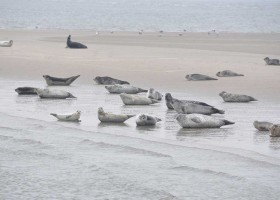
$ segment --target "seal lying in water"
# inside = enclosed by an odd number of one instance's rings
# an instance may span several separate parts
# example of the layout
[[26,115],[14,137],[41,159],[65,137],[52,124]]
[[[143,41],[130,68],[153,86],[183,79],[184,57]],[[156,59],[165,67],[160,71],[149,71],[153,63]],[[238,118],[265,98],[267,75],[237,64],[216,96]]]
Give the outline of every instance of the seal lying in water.
[[280,125],[278,124],[273,125],[270,129],[270,136],[273,137],[280,137]]
[[98,119],[102,122],[118,123],[122,123],[127,120],[135,116],[135,115],[118,114],[116,114],[105,112],[104,111],[102,107],[99,107],[98,110]]
[[246,95],[234,94],[225,92],[225,91],[222,92],[218,95],[221,96],[225,102],[245,102],[256,101],[258,100],[250,96]]
[[37,88],[31,87],[18,87],[18,88],[14,90],[20,95],[37,95]]
[[162,121],[162,120],[156,117],[149,115],[144,114],[140,114],[136,116],[136,122],[137,126],[149,126],[154,125],[158,122]]
[[147,97],[153,99],[160,101],[162,100],[163,95],[157,91],[156,91],[152,88],[150,88],[147,93]]
[[102,77],[98,76],[96,77],[95,77],[94,81],[98,84],[104,85],[108,85],[123,84],[129,84],[129,82],[116,79],[111,77],[106,76]]
[[280,63],[279,59],[270,59],[269,57],[265,57],[267,58],[264,58],[264,62],[265,61],[267,65],[280,65]]
[[185,78],[190,81],[198,81],[213,80],[219,80],[217,79],[206,75],[198,74],[187,74]]
[[0,41],[0,46],[3,47],[11,47],[13,44],[13,40],[8,40],[10,41]]
[[241,76],[245,76],[243,74],[239,74],[230,70],[226,70],[222,71],[217,72],[216,76],[217,75],[219,77],[230,77]]
[[170,93],[166,93],[165,97],[166,103],[167,108],[170,109],[174,109],[172,105],[171,104],[172,100],[176,100],[180,101],[180,102],[185,104],[188,103],[196,104],[200,105],[214,107],[210,105],[203,102],[190,100],[179,100],[172,97]]
[[43,77],[46,81],[47,85],[52,86],[68,86],[76,80],[80,75],[74,76],[67,78],[60,78],[54,77],[47,75],[43,75]]
[[72,42],[71,39],[71,35],[69,35],[67,39],[67,47],[70,48],[83,49],[87,49],[87,46],[83,44],[76,42]]
[[186,128],[219,128],[222,126],[234,124],[234,122],[231,122],[227,120],[220,119],[205,115],[199,114],[187,114],[189,115],[183,114],[179,114],[176,118],[176,119],[181,127]]
[[69,121],[80,122],[79,117],[80,119],[81,111],[76,111],[75,113],[71,114],[59,114],[51,113],[49,114],[57,118],[58,120],[63,121]]
[[260,131],[269,131],[270,129],[273,125],[273,123],[268,122],[264,122],[254,121],[254,122],[253,124],[256,129]]
[[159,101],[152,99],[142,96],[137,95],[127,94],[122,93],[121,95],[120,93],[120,96],[122,100],[125,105],[148,105],[152,104],[159,103]]
[[75,98],[77,98],[70,93],[65,91],[60,90],[56,90],[42,89],[38,89],[36,90],[39,97],[42,98],[58,99]]
[[122,93],[131,94],[135,94],[143,92],[147,92],[149,90],[146,90],[139,88],[129,85],[124,85],[117,84],[113,85],[105,86],[105,87],[108,91],[110,93],[120,94]]

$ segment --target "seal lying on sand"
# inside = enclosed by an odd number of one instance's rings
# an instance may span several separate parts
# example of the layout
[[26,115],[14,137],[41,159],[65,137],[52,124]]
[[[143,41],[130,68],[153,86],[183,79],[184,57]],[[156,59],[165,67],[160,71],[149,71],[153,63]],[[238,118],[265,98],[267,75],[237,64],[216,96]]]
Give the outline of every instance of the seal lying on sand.
[[143,92],[147,92],[149,90],[146,90],[139,88],[129,85],[124,85],[117,84],[113,85],[105,86],[105,87],[108,91],[110,93],[120,94],[122,93],[131,94],[135,94]]
[[241,76],[245,76],[243,74],[239,74],[234,72],[230,70],[226,70],[222,71],[217,72],[216,76],[217,75],[219,77],[228,77]]
[[118,123],[122,123],[130,118],[134,117],[135,115],[118,114],[116,114],[105,112],[104,111],[102,107],[99,107],[98,110],[98,119],[102,122]]
[[162,121],[162,120],[156,117],[149,115],[144,114],[140,114],[136,116],[136,122],[137,126],[149,126],[154,125],[158,122]]
[[269,57],[265,57],[267,58],[264,58],[264,60],[267,64],[268,65],[280,65],[280,63],[279,59],[269,59]]
[[52,86],[68,86],[77,79],[80,75],[74,76],[67,78],[60,78],[54,77],[47,75],[43,75],[43,76],[46,81],[47,85]]
[[210,76],[199,74],[187,74],[185,78],[190,81],[198,81],[213,80],[218,80],[218,79],[210,77]]
[[71,48],[82,49],[87,49],[87,46],[83,44],[76,42],[72,42],[71,39],[71,35],[69,35],[67,39],[67,47]]
[[196,104],[200,105],[214,107],[210,105],[203,102],[196,101],[190,100],[179,100],[172,97],[170,93],[166,93],[165,97],[166,103],[166,105],[168,109],[174,109],[171,104],[172,100],[177,100],[185,104],[185,103],[189,103]]
[[211,106],[207,106],[190,103],[182,103],[181,101],[177,100],[172,100],[171,105],[177,113],[182,114],[192,114],[194,113],[208,115],[219,113],[217,114],[224,114],[224,111],[222,110],[217,109]]
[[270,129],[270,136],[273,137],[280,137],[280,126],[278,123],[277,125],[273,125]]
[[13,40],[8,40],[10,41],[0,41],[0,46],[3,47],[11,47],[13,44]]
[[58,120],[63,121],[71,121],[80,122],[79,117],[80,119],[81,111],[76,111],[75,113],[71,114],[59,114],[51,113],[49,114],[57,118]]
[[99,76],[95,77],[94,81],[98,84],[104,85],[108,85],[123,84],[129,84],[129,82],[120,80],[106,76],[102,77]]
[[269,131],[270,129],[273,125],[273,123],[268,122],[264,122],[254,121],[253,126],[254,124],[254,127],[260,131]]
[[148,105],[152,104],[159,103],[159,101],[152,99],[142,96],[137,95],[127,94],[122,93],[121,95],[120,93],[120,96],[122,100],[125,105]]
[[219,128],[222,126],[234,124],[234,122],[231,122],[227,120],[220,119],[205,115],[199,114],[189,114],[187,115],[183,114],[179,114],[176,118],[176,119],[181,127],[186,128]]
[[150,88],[147,93],[147,97],[153,99],[160,101],[162,100],[163,95],[157,91],[156,91],[152,88]]
[[58,99],[75,98],[77,98],[70,93],[65,91],[60,90],[56,90],[42,89],[38,89],[36,90],[39,97],[42,98]]
[[258,100],[250,96],[246,95],[234,94],[228,93],[224,91],[220,93],[219,96],[221,96],[225,102],[245,102],[256,101]]
[[37,88],[29,87],[18,87],[18,88],[14,90],[20,95],[37,95]]

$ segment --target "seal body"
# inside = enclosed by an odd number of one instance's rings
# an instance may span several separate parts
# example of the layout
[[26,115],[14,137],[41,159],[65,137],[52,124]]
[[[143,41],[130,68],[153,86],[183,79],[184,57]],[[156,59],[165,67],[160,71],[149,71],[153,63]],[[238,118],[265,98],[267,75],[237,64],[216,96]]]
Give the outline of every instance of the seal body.
[[273,123],[267,122],[254,121],[253,125],[254,125],[255,128],[260,131],[269,131],[270,129],[273,125]]
[[121,95],[120,93],[120,96],[122,100],[125,105],[148,105],[152,104],[159,103],[159,101],[152,99],[142,96],[137,95],[127,94],[122,93]]
[[37,95],[37,88],[29,87],[18,87],[18,88],[14,90],[20,95]]
[[160,101],[162,100],[163,95],[157,91],[156,91],[152,88],[150,88],[147,93],[147,97],[153,99]]
[[129,84],[129,82],[116,79],[111,77],[106,76],[102,77],[98,76],[96,77],[95,77],[94,81],[98,84],[104,85],[108,85],[123,84]]
[[54,77],[47,75],[43,75],[43,77],[46,81],[47,85],[52,86],[68,86],[76,80],[80,75],[74,76],[67,78],[60,78]]
[[280,63],[279,59],[270,59],[269,57],[265,57],[267,58],[264,58],[264,62],[265,61],[267,65],[280,65]]
[[147,92],[148,91],[140,88],[139,88],[129,85],[124,85],[117,84],[113,85],[109,85],[104,87],[108,90],[109,93],[121,94],[122,93],[131,94],[135,94],[143,92]]
[[230,77],[241,76],[245,76],[243,74],[239,74],[230,70],[226,70],[222,71],[217,72],[216,76],[217,75],[219,77]]
[[98,118],[101,122],[118,123],[122,123],[127,120],[135,116],[135,115],[116,114],[105,112],[104,111],[102,107],[101,107],[99,108],[98,109]]
[[149,126],[156,125],[156,123],[161,121],[162,120],[158,118],[150,115],[142,114],[140,114],[136,116],[136,122],[137,126]]
[[227,120],[220,119],[205,115],[199,114],[187,114],[189,115],[183,114],[179,114],[176,118],[176,119],[181,127],[186,128],[219,128],[222,126],[234,124],[234,122],[231,122]]
[[11,47],[13,44],[13,40],[8,40],[10,41],[0,41],[0,47]]
[[58,120],[63,121],[72,121],[77,122],[81,121],[78,119],[80,119],[81,111],[76,111],[75,113],[71,114],[57,114],[53,113],[49,114],[57,118]]
[[38,89],[36,90],[39,97],[41,98],[58,99],[75,98],[77,98],[70,93],[65,91],[60,90],[56,90],[42,89]]
[[190,81],[198,81],[213,80],[219,80],[217,79],[206,75],[198,74],[187,74],[185,78]]
[[245,103],[244,102],[256,101],[258,100],[250,96],[246,95],[236,94],[228,93],[224,91],[220,93],[219,96],[221,96],[225,102],[241,102]]
[[273,125],[270,129],[270,136],[273,137],[280,137],[280,124],[276,124],[278,125]]
[[67,39],[67,46],[68,48],[83,49],[87,49],[87,46],[83,44],[76,42],[72,42],[71,39],[71,35],[69,35]]

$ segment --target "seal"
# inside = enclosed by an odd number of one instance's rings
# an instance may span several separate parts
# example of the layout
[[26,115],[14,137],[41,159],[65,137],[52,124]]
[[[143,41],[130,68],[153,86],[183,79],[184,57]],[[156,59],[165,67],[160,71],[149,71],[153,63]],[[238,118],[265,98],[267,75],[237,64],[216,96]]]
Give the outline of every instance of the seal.
[[52,86],[68,86],[76,80],[80,75],[74,76],[67,78],[60,78],[54,77],[47,75],[43,75],[43,77],[45,80],[47,84],[47,85]]
[[94,78],[94,81],[98,84],[104,85],[108,85],[123,84],[129,84],[129,82],[116,79],[111,77],[106,76],[102,77],[98,76]]
[[216,76],[217,75],[219,77],[230,77],[241,76],[245,76],[243,74],[239,74],[230,70],[226,70],[222,71],[217,72]]
[[280,65],[280,63],[279,59],[270,59],[269,57],[265,57],[267,58],[264,58],[264,62],[265,61],[267,65]]
[[13,44],[13,40],[8,40],[10,41],[0,41],[0,47],[11,47]]
[[220,119],[210,116],[199,114],[187,114],[189,115],[184,114],[180,114],[178,115],[177,115],[176,119],[181,127],[186,128],[219,128],[223,126],[228,125],[234,124],[235,123],[227,120]]
[[152,99],[142,96],[129,94],[122,93],[121,95],[120,93],[120,96],[122,100],[125,105],[148,105],[152,104],[159,103],[159,101]]
[[58,99],[75,98],[77,98],[70,93],[65,91],[60,90],[56,90],[42,89],[37,89],[36,92],[37,90],[37,95],[41,98]]
[[189,103],[196,104],[200,105],[214,107],[206,103],[198,101],[188,100],[180,100],[173,98],[171,94],[170,93],[166,93],[165,95],[166,105],[168,109],[174,109],[171,104],[172,100],[176,100],[180,101],[180,102],[185,104]]
[[156,91],[152,88],[150,88],[147,93],[147,96],[148,98],[156,100],[161,101],[163,96],[160,92]]
[[68,48],[83,49],[87,49],[87,46],[83,44],[76,42],[72,42],[71,39],[71,35],[69,35],[67,39],[67,46]]
[[136,122],[137,126],[149,126],[156,125],[156,123],[162,121],[162,120],[156,117],[150,115],[144,114],[140,114],[136,116]]
[[225,102],[241,102],[245,103],[244,102],[256,101],[258,100],[250,96],[246,95],[236,94],[228,93],[224,91],[220,93],[219,96],[221,96]]
[[19,87],[14,90],[19,94],[17,95],[37,95],[37,88],[31,87]]
[[103,108],[101,107],[99,107],[98,110],[98,118],[101,122],[118,123],[122,123],[127,120],[135,116],[135,115],[118,114],[108,113],[110,112],[104,112]]
[[105,87],[108,91],[110,93],[119,94],[123,93],[130,94],[135,94],[143,92],[147,92],[149,90],[146,90],[136,87],[129,85],[124,85],[117,84],[113,85],[105,86]]
[[267,122],[254,121],[253,125],[254,125],[255,128],[260,131],[269,131],[270,129],[273,125],[273,123]]
[[187,74],[185,78],[189,81],[199,81],[214,80],[219,80],[217,79],[206,75],[198,74]]
[[55,117],[60,121],[69,121],[76,122],[80,122],[79,117],[80,119],[81,111],[76,111],[75,113],[69,114],[59,114],[51,113],[49,114]]
[[280,124],[277,124],[273,125],[270,129],[270,136],[273,137],[280,137]]

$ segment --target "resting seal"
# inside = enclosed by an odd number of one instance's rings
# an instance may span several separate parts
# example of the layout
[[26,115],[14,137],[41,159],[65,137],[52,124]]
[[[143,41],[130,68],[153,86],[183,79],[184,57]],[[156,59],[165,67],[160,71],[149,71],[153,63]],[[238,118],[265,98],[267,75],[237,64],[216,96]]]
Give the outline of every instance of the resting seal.
[[18,88],[14,90],[20,95],[37,95],[37,88],[29,87],[18,87]]
[[0,41],[0,46],[3,47],[11,47],[13,44],[13,40],[8,40],[10,41]]
[[280,126],[278,123],[277,125],[273,125],[270,129],[270,136],[273,137],[280,137]]
[[147,93],[147,97],[153,99],[160,101],[162,100],[163,95],[157,91],[156,91],[152,88],[150,88]]
[[102,107],[99,107],[98,110],[98,119],[102,122],[118,123],[122,123],[130,118],[134,117],[135,115],[118,114],[116,114],[105,112],[104,111]]
[[72,48],[79,49],[77,48],[82,49],[87,49],[87,46],[83,44],[76,42],[72,42],[71,39],[71,35],[69,35],[67,39],[67,46],[68,48]]
[[267,65],[280,65],[280,63],[279,59],[269,59],[269,57],[265,57],[267,58],[264,58],[264,62],[265,61]]
[[38,89],[36,90],[39,97],[42,98],[58,99],[75,98],[77,98],[70,93],[65,91],[60,90],[56,90],[42,89]]
[[104,85],[108,85],[123,84],[129,84],[129,82],[120,80],[106,76],[102,77],[98,76],[93,80],[98,84]]
[[80,119],[81,111],[76,111],[75,113],[71,114],[59,114],[51,113],[49,114],[57,118],[58,120],[63,121],[73,121],[80,122],[79,117]]
[[228,93],[224,91],[220,93],[219,96],[221,96],[225,102],[245,102],[256,101],[258,100],[250,96],[246,95],[234,94]]
[[134,87],[130,85],[124,85],[117,84],[113,85],[105,86],[105,87],[108,91],[110,93],[120,94],[122,93],[131,94],[135,94],[143,92],[147,92],[149,90],[145,90],[140,88]]
[[46,81],[47,85],[52,86],[68,86],[77,79],[80,75],[74,76],[67,78],[60,78],[54,77],[47,75],[43,75],[43,77]]
[[273,125],[272,123],[268,122],[264,122],[254,121],[254,123],[253,124],[256,129],[260,131],[269,131],[270,129]]
[[185,78],[190,81],[197,81],[212,80],[219,80],[214,78],[213,78],[209,76],[200,74],[187,74]]
[[189,114],[187,115],[183,114],[179,114],[176,118],[176,119],[181,127],[186,128],[219,128],[222,126],[234,124],[234,122],[231,122],[227,120],[220,119],[205,115],[197,114]]
[[228,77],[241,76],[245,76],[243,74],[239,74],[234,72],[230,70],[226,70],[222,71],[217,72],[216,76],[217,75],[219,77]]
[[157,100],[151,99],[143,96],[127,94],[122,93],[121,95],[120,93],[120,96],[122,100],[125,105],[148,105],[152,104],[159,103]]
[[136,116],[136,122],[137,126],[149,126],[154,125],[158,122],[162,121],[162,120],[156,117],[149,115],[144,114],[140,114]]

